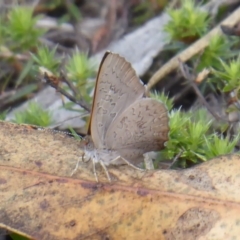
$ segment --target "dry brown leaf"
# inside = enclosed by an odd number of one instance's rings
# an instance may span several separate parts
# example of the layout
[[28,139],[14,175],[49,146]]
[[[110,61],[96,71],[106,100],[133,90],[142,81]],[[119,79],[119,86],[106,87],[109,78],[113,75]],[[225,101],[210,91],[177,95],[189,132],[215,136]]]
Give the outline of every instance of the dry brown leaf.
[[191,169],[178,171],[168,170],[141,172],[127,166],[108,168],[114,182],[109,183],[101,169],[100,183],[96,183],[92,172],[91,165],[87,163],[81,163],[79,169],[74,177],[69,177],[82,153],[79,141],[61,133],[53,132],[49,130],[40,130],[24,125],[18,125],[0,121],[0,226],[32,238],[41,240],[70,239],[165,239],[185,239],[238,239],[240,235],[240,203],[240,159],[239,155],[226,156],[215,159]]

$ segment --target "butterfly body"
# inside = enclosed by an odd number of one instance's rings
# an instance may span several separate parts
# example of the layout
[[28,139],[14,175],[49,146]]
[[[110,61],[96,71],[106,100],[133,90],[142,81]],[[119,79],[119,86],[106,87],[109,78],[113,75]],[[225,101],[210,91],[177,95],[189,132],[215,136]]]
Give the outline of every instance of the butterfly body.
[[[91,160],[90,159],[96,163],[98,163],[102,162],[107,166],[111,164],[115,164],[117,165],[122,163],[121,159],[117,159],[121,155],[117,151],[105,148],[99,149],[97,149],[94,145],[93,141],[92,141],[91,137],[87,136],[83,141],[85,141],[85,145],[84,149],[85,157],[87,160]],[[115,159],[117,160],[115,161],[111,161]]]

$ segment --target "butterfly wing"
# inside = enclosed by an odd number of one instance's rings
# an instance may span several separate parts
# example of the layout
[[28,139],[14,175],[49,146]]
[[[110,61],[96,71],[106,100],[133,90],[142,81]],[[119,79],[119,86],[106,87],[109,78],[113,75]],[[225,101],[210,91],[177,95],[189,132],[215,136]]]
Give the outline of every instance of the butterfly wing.
[[106,52],[101,62],[98,74],[97,79],[94,96],[91,119],[90,122],[90,129],[89,134],[91,134],[94,144],[96,148],[102,148],[106,147],[105,139],[106,137],[106,133],[111,125],[126,108],[144,95],[145,91],[145,88],[137,76],[135,71],[132,67],[130,63],[128,62],[122,57],[117,54]]
[[122,112],[114,122],[109,128],[106,135],[106,144],[109,149],[116,150],[118,151],[120,155],[128,160],[132,161],[147,152],[153,151],[157,151],[163,148],[164,144],[168,139],[169,125],[168,126],[169,121],[168,112],[164,104],[157,100],[149,98],[142,98],[139,99]]

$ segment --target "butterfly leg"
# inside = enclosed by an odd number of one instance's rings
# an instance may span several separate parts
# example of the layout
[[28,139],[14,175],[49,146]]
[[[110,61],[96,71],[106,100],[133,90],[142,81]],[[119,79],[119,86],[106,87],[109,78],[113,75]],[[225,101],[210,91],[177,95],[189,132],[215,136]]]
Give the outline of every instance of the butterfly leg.
[[96,165],[94,160],[92,160],[93,168],[93,172],[97,183],[99,181],[98,178],[96,170]]
[[137,170],[144,171],[146,170],[138,167],[137,167],[131,163],[126,159],[120,156],[116,157],[115,159],[111,160],[111,162],[116,161],[120,159],[121,159],[128,165]]
[[[70,176],[73,176],[78,169],[79,167],[80,159],[79,157],[77,163]],[[84,155],[83,153],[82,157],[82,161],[83,161]]]
[[104,161],[99,160],[101,161],[99,161],[106,174],[109,181],[110,182],[111,182],[111,178],[107,169],[104,163],[102,162]]

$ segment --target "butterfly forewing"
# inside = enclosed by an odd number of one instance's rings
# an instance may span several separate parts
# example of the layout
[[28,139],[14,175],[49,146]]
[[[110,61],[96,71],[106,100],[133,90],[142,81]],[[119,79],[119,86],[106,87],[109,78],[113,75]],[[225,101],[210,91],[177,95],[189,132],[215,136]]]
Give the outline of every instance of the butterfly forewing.
[[92,137],[94,144],[96,148],[106,148],[106,134],[114,122],[125,110],[129,106],[139,99],[142,98],[145,92],[145,88],[140,81],[130,63],[128,62],[122,57],[117,54],[107,52],[104,56],[99,69],[95,91],[92,112],[90,124],[90,133]]

